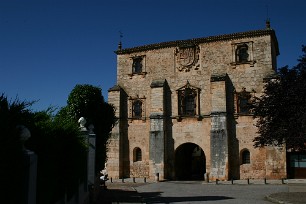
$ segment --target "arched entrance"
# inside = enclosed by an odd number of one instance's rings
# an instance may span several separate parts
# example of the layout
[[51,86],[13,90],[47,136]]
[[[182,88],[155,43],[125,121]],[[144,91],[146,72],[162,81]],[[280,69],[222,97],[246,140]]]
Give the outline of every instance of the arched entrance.
[[184,143],[177,148],[175,152],[175,171],[176,179],[181,180],[203,180],[204,178],[204,173],[206,173],[206,161],[204,151],[197,145],[193,143]]

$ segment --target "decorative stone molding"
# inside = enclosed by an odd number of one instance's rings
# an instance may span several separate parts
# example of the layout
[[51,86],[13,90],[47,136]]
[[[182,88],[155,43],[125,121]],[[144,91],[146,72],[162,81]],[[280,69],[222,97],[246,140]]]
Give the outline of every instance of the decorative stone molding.
[[176,66],[179,71],[183,71],[187,72],[191,70],[193,67],[195,70],[199,69],[199,63],[198,65],[200,49],[198,45],[190,44],[183,44],[177,48],[176,49],[174,53],[176,57]]
[[[232,43],[232,62],[230,63],[234,69],[235,67],[241,64],[249,64],[252,68],[256,62],[256,61],[254,58],[254,53],[253,46],[254,42],[252,41],[248,41],[250,42],[240,42]],[[239,53],[240,48],[242,50],[243,48],[243,54],[244,56],[242,61],[242,59],[238,59],[241,57]]]
[[246,88],[244,87],[241,88],[243,89],[239,92],[236,92],[236,90],[234,90],[235,97],[234,98],[236,114],[236,116],[241,115],[248,115],[252,114],[251,110],[250,109],[250,104],[253,97],[254,99],[256,91],[253,89],[250,91],[246,91]]
[[[128,99],[128,118],[131,123],[134,120],[141,120],[145,121],[145,102],[146,98],[145,96],[139,97],[139,95],[136,95],[136,97],[131,97],[131,95]],[[141,108],[140,112],[141,111],[140,115],[135,115],[135,112],[134,107],[135,109],[134,103],[138,101],[142,105],[138,108]]]

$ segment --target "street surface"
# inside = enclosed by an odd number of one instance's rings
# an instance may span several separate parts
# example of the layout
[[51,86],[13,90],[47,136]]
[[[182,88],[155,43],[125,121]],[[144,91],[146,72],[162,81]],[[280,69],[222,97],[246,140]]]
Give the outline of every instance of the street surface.
[[257,204],[272,203],[266,200],[265,196],[275,193],[282,192],[288,192],[288,186],[280,184],[252,184],[248,185],[244,184],[233,184],[235,185],[227,184],[226,185],[222,184],[217,185],[215,184],[205,184],[204,182],[196,181],[169,181],[165,182],[161,182],[148,184],[136,187],[135,188],[142,198],[142,203],[203,203],[207,204],[212,203],[217,204],[215,203],[244,204]]

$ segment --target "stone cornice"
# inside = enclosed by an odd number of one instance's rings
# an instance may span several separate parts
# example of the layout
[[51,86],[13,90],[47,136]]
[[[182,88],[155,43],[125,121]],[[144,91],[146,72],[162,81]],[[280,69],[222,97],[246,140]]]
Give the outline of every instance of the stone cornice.
[[212,75],[211,78],[211,82],[224,81],[226,80],[227,76],[227,74],[223,74],[219,75]]
[[115,85],[109,89],[108,88],[108,92],[116,91],[120,91],[121,87],[119,85]]
[[237,33],[220,35],[207,37],[182,40],[172,41],[146,45],[130,48],[128,48],[120,50],[115,51],[115,53],[119,55],[132,53],[137,52],[152,50],[166,48],[175,47],[179,47],[183,46],[187,44],[197,44],[214,42],[219,41],[226,41],[238,39],[257,37],[270,35],[272,37],[272,41],[274,41],[276,49],[276,54],[279,55],[279,51],[278,42],[275,33],[275,31],[271,29],[267,29],[263,30],[258,30],[243,32],[239,32]]
[[165,80],[156,80],[152,81],[152,82],[150,86],[151,88],[155,88],[162,87],[164,86]]

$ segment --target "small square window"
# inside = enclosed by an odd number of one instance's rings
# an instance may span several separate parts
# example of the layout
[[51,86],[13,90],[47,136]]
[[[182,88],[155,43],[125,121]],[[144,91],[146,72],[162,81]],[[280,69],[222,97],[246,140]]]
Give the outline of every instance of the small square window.
[[256,62],[254,59],[253,46],[253,42],[251,41],[249,42],[241,42],[233,43],[232,46],[232,60],[231,65],[234,67],[241,64],[250,64],[251,67],[253,67]]
[[142,64],[143,60],[142,57],[138,57],[133,59],[132,72],[135,73],[142,73],[143,71],[143,62]]
[[249,61],[248,46],[245,44],[237,46],[236,53],[236,62],[240,63],[244,63]]

